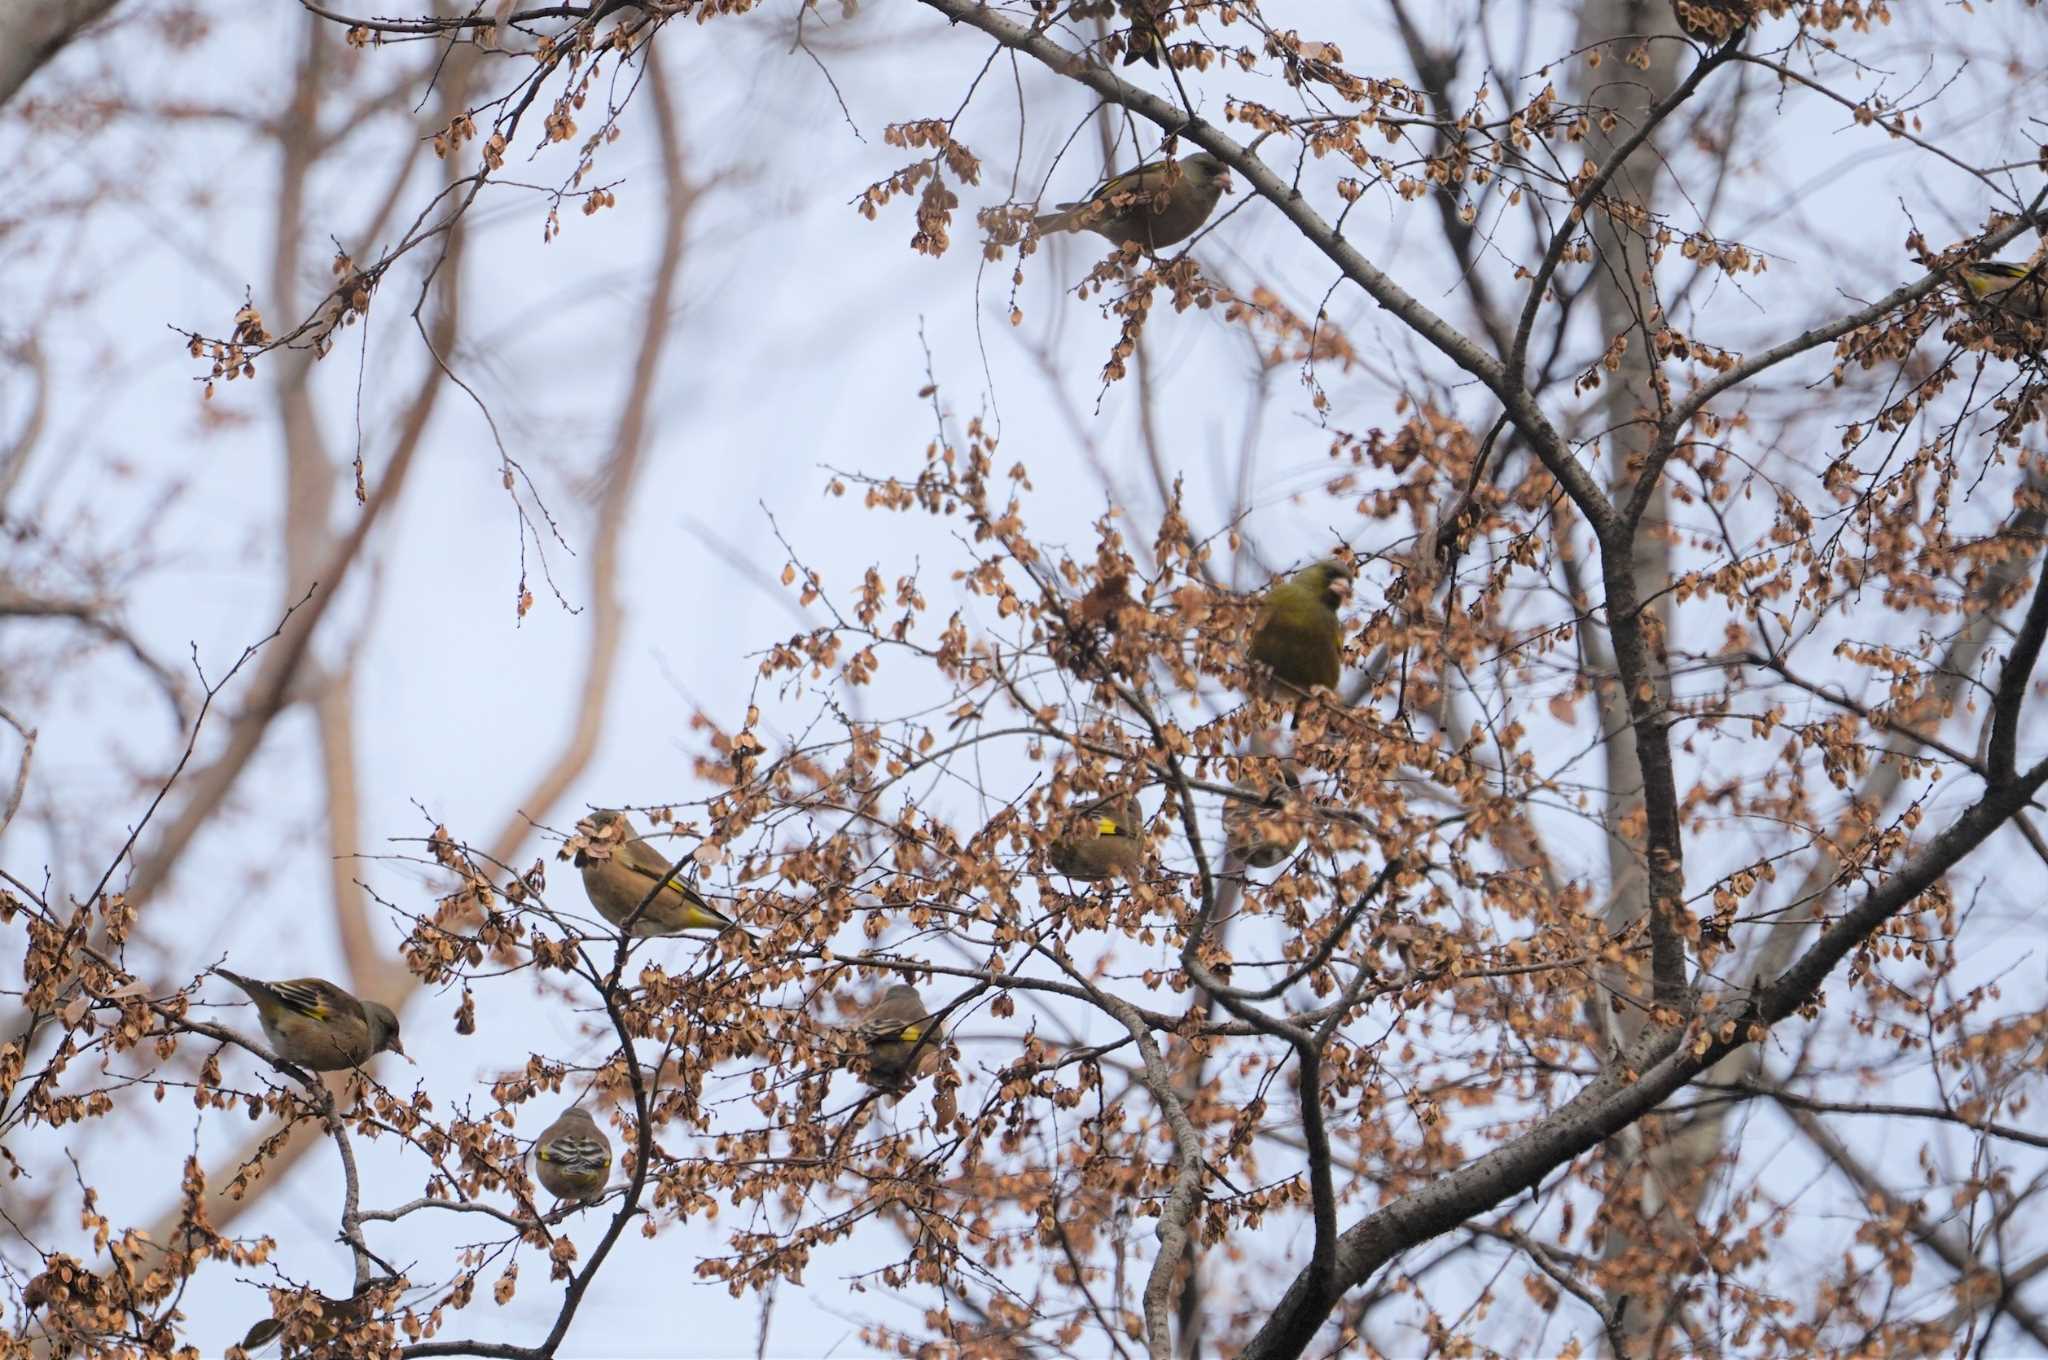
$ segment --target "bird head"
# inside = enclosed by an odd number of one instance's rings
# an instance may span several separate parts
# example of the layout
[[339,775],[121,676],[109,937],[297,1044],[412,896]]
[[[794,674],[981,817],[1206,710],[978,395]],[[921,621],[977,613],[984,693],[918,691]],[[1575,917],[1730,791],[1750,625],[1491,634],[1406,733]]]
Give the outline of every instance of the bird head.
[[1207,189],[1212,183],[1217,185],[1221,192],[1232,192],[1232,183],[1228,166],[1215,155],[1204,152],[1183,159],[1180,163],[1182,172],[1197,189]]
[[588,850],[595,848],[601,852],[594,858],[600,861],[607,859],[613,854],[613,848],[633,837],[632,825],[624,813],[610,809],[597,809],[577,822],[574,829],[590,844],[575,851],[574,862],[579,869],[593,860]]
[[922,1006],[921,998],[915,988],[907,984],[898,983],[886,988],[881,1000],[891,1002],[907,1001]]
[[394,1012],[382,1003],[365,1000],[363,1004],[373,1043],[373,1052],[389,1051],[411,1060],[402,1047],[399,1022]]
[[1315,593],[1325,607],[1335,610],[1348,598],[1354,578],[1353,568],[1341,559],[1331,558],[1311,565],[1296,574],[1293,580]]

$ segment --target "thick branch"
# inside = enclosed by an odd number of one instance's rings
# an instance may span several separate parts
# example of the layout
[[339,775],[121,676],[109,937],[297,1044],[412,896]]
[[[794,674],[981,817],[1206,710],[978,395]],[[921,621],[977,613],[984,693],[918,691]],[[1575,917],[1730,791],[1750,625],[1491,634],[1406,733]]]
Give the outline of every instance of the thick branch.
[[118,0],[29,0],[0,7],[0,106],[8,102],[43,64],[83,31],[113,9]]
[[1402,1196],[1344,1232],[1339,1244],[1336,1278],[1328,1288],[1318,1287],[1313,1269],[1301,1272],[1241,1355],[1242,1360],[1289,1360],[1303,1353],[1343,1292],[1363,1282],[1392,1257],[1541,1182],[1558,1168],[1642,1117],[1697,1075],[1809,1002],[1832,969],[1894,914],[1904,909],[2012,818],[2048,779],[2048,762],[2043,762],[2013,784],[1986,790],[1979,801],[1827,929],[1781,977],[1707,1015],[1690,1031],[1698,1040],[1686,1043],[1684,1032],[1648,1030],[1631,1053],[1522,1135],[1440,1179]]
[[2041,571],[2029,608],[2001,670],[1993,705],[1992,725],[1987,752],[1991,778],[2002,783],[2015,777],[2017,731],[2026,690],[2040,653],[2044,635],[2048,633],[2048,569]]

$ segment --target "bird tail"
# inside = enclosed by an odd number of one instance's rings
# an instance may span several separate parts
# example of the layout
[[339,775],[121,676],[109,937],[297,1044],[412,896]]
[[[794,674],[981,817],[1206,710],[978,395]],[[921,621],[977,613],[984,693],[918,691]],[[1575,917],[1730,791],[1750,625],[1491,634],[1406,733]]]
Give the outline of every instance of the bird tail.
[[1142,60],[1155,69],[1159,68],[1161,63],[1157,39],[1149,34],[1141,35],[1134,31],[1126,43],[1126,49],[1122,63],[1125,68]]
[[1081,226],[1078,209],[1079,205],[1066,205],[1061,211],[1037,216],[1033,220],[1035,229],[1040,236],[1079,230]]
[[242,975],[221,967],[210,967],[207,971],[228,981],[254,998],[270,994],[272,990],[267,983]]

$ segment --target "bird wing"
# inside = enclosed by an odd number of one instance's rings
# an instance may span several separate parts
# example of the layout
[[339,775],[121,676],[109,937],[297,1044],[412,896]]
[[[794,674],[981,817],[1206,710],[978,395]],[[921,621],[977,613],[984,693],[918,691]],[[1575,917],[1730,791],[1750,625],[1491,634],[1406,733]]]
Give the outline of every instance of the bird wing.
[[610,1148],[604,1140],[580,1136],[562,1136],[543,1141],[536,1149],[536,1156],[544,1162],[573,1169],[600,1169],[609,1167],[611,1160]]
[[683,881],[680,868],[674,877],[670,877],[671,862],[642,840],[632,839],[615,845],[612,852],[614,861],[652,883],[667,879],[665,891],[673,891],[686,896],[694,896]]
[[1110,178],[1091,196],[1088,202],[1106,202],[1114,196],[1124,194],[1155,194],[1166,187],[1165,174],[1170,161],[1158,161],[1144,164]]
[[332,983],[318,978],[304,978],[267,984],[268,990],[280,1004],[297,1013],[324,1022],[341,1014],[366,1021],[366,1011],[358,999]]
[[614,860],[646,880],[648,888],[665,879],[661,897],[673,894],[688,906],[726,927],[737,925],[732,917],[710,904],[682,878],[682,869],[678,866],[674,876],[670,876],[671,863],[643,841],[635,839],[624,842],[613,849]]
[[899,1040],[916,1044],[926,1035],[931,1017],[920,1004],[907,1000],[878,1002],[854,1028],[854,1033],[870,1041]]

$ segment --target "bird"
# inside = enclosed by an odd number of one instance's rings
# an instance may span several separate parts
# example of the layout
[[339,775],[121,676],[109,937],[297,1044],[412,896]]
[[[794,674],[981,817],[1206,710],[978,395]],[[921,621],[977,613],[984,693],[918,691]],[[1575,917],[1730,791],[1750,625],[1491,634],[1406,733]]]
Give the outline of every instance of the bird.
[[1124,0],[1123,11],[1129,22],[1129,30],[1124,39],[1125,49],[1122,64],[1127,67],[1141,60],[1155,69],[1160,67],[1165,46],[1163,29],[1160,24],[1160,15],[1165,6],[1163,0]]
[[1262,795],[1254,786],[1241,782],[1235,786],[1248,797],[1225,799],[1223,821],[1227,857],[1253,868],[1270,868],[1292,855],[1301,842],[1302,832],[1298,808],[1290,807],[1301,786],[1292,762],[1284,762],[1280,777]]
[[1123,65],[1128,66],[1141,60],[1158,69],[1164,38],[1159,19],[1169,6],[1169,0],[1073,0],[1065,14],[1067,21],[1110,20],[1120,13],[1130,26],[1122,38]]
[[[2048,319],[2048,256],[2038,252],[2036,257],[2024,262],[1988,260],[1968,262],[1959,267],[1959,278],[1979,312],[1991,320],[1993,339],[2028,350],[2040,350],[2043,338],[2039,329]],[[2035,330],[2031,336],[2019,323],[2032,322]]]
[[1675,19],[1680,29],[1689,37],[1697,41],[1721,44],[1745,30],[1754,16],[1755,0],[1673,0]]
[[1342,674],[1342,625],[1337,611],[1347,596],[1353,576],[1351,566],[1335,558],[1317,562],[1269,586],[1250,641],[1249,659],[1267,668],[1273,676],[1299,692],[1319,687],[1335,689]]
[[891,1089],[903,1087],[935,1055],[940,1036],[936,1018],[928,1013],[917,991],[907,984],[891,985],[850,1030],[866,1044],[864,1079],[873,1087]]
[[1039,235],[1090,229],[1117,244],[1156,250],[1183,241],[1204,224],[1231,183],[1228,167],[1216,156],[1202,152],[1184,159],[1151,162],[1111,178],[1082,202],[1061,204],[1059,211],[1034,218]]
[[401,1281],[389,1275],[372,1278],[347,1299],[331,1298],[310,1289],[298,1292],[285,1316],[262,1318],[249,1329],[239,1345],[251,1354],[279,1338],[295,1325],[300,1335],[284,1347],[287,1354],[326,1355],[338,1334],[354,1338],[398,1298]]
[[1143,862],[1146,846],[1141,810],[1135,798],[1111,796],[1074,809],[1071,826],[1050,844],[1047,858],[1053,869],[1071,879],[1098,880],[1120,875],[1135,875]]
[[315,977],[269,983],[216,967],[208,970],[243,990],[255,1004],[263,1032],[279,1059],[320,1072],[361,1067],[378,1052],[389,1051],[406,1056],[401,1045],[399,1022],[391,1009],[377,1002],[361,1000],[335,984]]
[[612,1156],[610,1140],[589,1112],[580,1106],[570,1106],[541,1134],[533,1146],[539,1183],[560,1200],[590,1202],[600,1198],[608,1179]]
[[[676,873],[671,874],[671,864],[643,840],[626,813],[601,808],[576,824],[589,843],[573,853],[588,897],[599,913],[615,927],[633,919],[632,934],[640,936],[671,935],[694,929],[726,930],[737,928],[734,920],[712,907]],[[642,911],[641,906],[659,882],[663,886]]]

